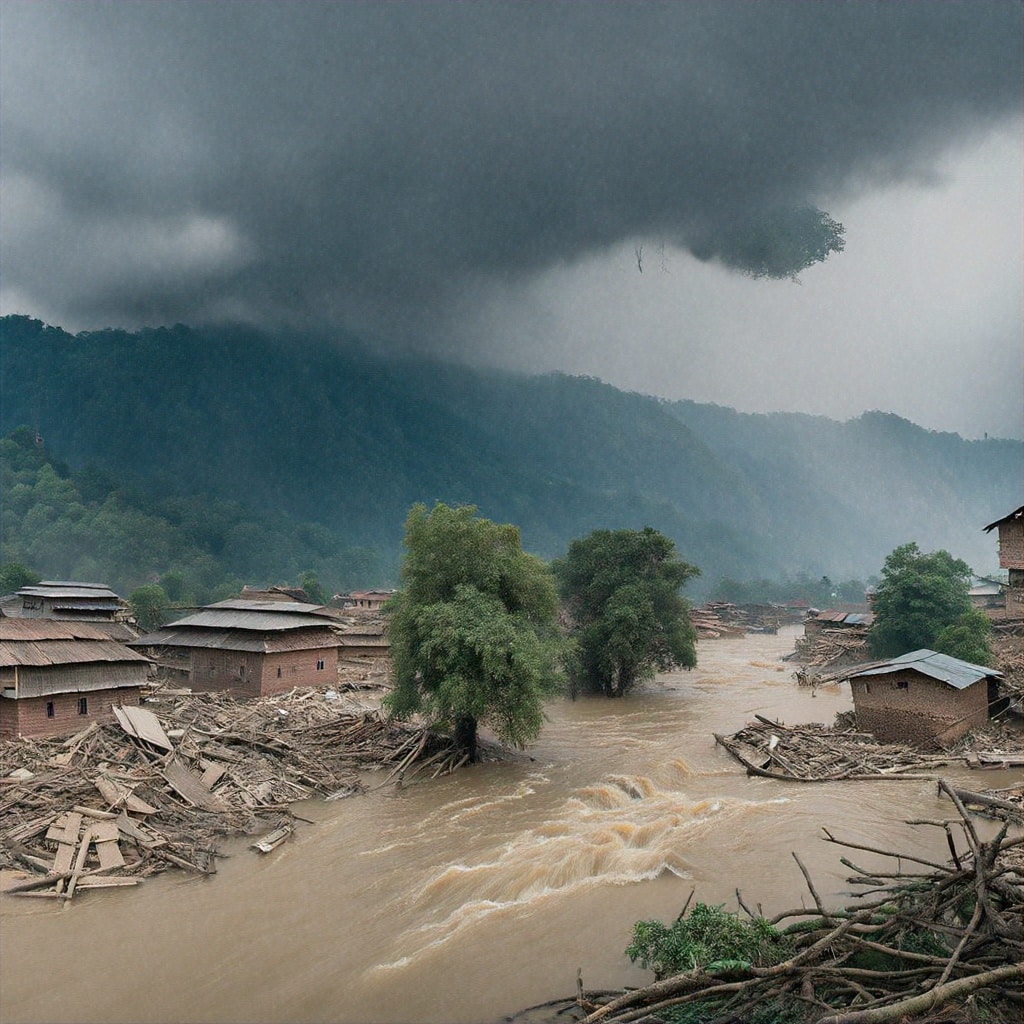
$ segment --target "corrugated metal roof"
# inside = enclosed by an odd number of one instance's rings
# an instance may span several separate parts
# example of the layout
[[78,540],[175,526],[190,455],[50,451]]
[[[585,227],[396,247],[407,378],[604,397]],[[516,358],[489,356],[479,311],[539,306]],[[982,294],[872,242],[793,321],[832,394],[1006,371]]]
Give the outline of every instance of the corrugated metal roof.
[[983,532],[988,532],[1002,524],[1013,521],[1018,521],[1024,518],[1024,505],[1007,515],[983,527]]
[[300,615],[277,611],[257,611],[234,609],[225,609],[215,610],[211,609],[202,610],[194,614],[168,624],[168,627],[224,629],[240,629],[261,632],[271,632],[307,628],[311,625],[331,626],[335,621],[330,618],[304,614]]
[[48,666],[97,662],[136,662],[148,660],[144,655],[114,641],[105,638],[101,640],[48,640],[38,641],[0,639],[0,666]]
[[64,620],[36,618],[0,618],[0,640],[27,640],[31,641],[54,640],[99,640],[104,641],[112,639],[108,631],[93,623]]
[[851,674],[846,678],[853,679],[869,676],[889,674],[895,671],[909,668],[947,684],[957,689],[963,689],[986,677],[1001,678],[1001,672],[954,658],[928,649],[921,649],[893,659],[882,665]]
[[846,612],[831,610],[820,611],[817,617],[818,621],[837,622],[841,622],[845,620],[847,614]]
[[72,582],[66,581],[44,581],[38,584],[24,586],[16,593],[26,596],[36,596],[52,598],[72,597],[79,598],[102,598],[119,601],[118,595],[105,585]]
[[178,647],[232,650],[265,653],[294,650],[339,647],[342,641],[331,630],[321,627],[310,628],[307,622],[305,628],[263,636],[246,630],[224,629],[203,629],[171,625],[147,634],[132,642],[132,647]]
[[340,613],[336,610],[323,605],[319,605],[295,601],[270,599],[271,600],[249,600],[242,598],[234,598],[206,606],[206,609],[228,609],[248,612],[261,611],[299,615],[324,617],[333,619],[340,617]]

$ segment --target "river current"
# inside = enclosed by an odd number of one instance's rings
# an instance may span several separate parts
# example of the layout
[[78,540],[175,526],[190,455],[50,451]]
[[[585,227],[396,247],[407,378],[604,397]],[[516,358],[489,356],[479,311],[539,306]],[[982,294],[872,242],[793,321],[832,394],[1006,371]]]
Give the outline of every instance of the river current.
[[[675,918],[688,896],[736,909],[736,892],[768,914],[811,902],[793,852],[800,856],[825,901],[852,902],[841,849],[820,839],[823,825],[839,838],[946,859],[942,830],[908,826],[905,819],[949,817],[951,809],[929,781],[792,784],[748,777],[711,737],[738,730],[756,713],[790,722],[827,722],[851,706],[848,687],[799,688],[781,657],[793,648],[794,633],[703,641],[696,670],[666,674],[623,700],[554,701],[541,739],[520,759],[465,769],[450,777],[333,802],[309,801],[296,809],[316,824],[300,824],[295,837],[268,856],[256,855],[242,842],[228,843],[216,877],[157,876],[135,889],[89,893],[64,910],[49,901],[5,898],[1,910],[0,1020],[14,1022],[485,1022],[575,991],[578,967],[587,988],[606,988],[652,980],[623,955],[635,920]],[[947,775],[978,788],[965,768]],[[1007,784],[993,772],[985,785]]]

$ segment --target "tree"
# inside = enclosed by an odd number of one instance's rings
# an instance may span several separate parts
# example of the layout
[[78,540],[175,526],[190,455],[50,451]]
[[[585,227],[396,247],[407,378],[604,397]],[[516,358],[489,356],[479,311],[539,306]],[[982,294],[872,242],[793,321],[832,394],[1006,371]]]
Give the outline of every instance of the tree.
[[39,575],[19,562],[6,562],[0,569],[0,594],[7,594],[16,592],[25,586],[38,583],[41,579]]
[[453,728],[456,743],[475,761],[478,724],[486,724],[504,741],[520,747],[538,736],[543,720],[543,699],[559,685],[558,667],[564,643],[557,631],[557,593],[550,571],[542,561],[522,551],[518,529],[511,525],[499,525],[477,516],[473,506],[451,508],[439,502],[430,512],[422,503],[412,506],[405,525],[405,554],[401,571],[401,588],[385,607],[393,666],[393,689],[384,704],[394,718],[420,713],[433,725]]
[[691,667],[696,664],[695,633],[688,617],[688,605],[678,592],[687,580],[700,574],[700,569],[676,558],[674,542],[649,526],[643,530],[595,531],[585,538],[573,541],[566,557],[553,566],[574,625],[571,631],[579,655],[573,669],[574,682],[593,692],[620,697],[639,680],[671,667]]
[[163,624],[170,606],[170,602],[166,593],[159,584],[149,584],[138,587],[129,596],[129,604],[140,628],[147,631],[152,630]]
[[882,580],[877,589],[873,603],[875,618],[869,634],[871,650],[877,657],[891,657],[922,648],[934,649],[941,632],[971,611],[969,588],[971,573],[969,566],[944,550],[922,553],[915,542],[896,547],[887,557],[882,570]]
[[321,584],[316,573],[312,570],[308,570],[301,575],[300,585],[305,592],[310,602],[319,605],[326,605],[329,599],[324,592]]
[[989,640],[991,629],[991,621],[980,609],[973,609],[960,617],[956,623],[944,627],[937,636],[934,645],[934,650],[974,664],[988,667],[993,664],[993,654]]

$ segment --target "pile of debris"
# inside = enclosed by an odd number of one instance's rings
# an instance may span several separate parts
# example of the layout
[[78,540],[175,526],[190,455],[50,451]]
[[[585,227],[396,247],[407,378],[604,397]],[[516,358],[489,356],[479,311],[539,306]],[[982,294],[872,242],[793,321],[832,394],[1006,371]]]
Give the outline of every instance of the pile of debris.
[[794,675],[802,685],[811,685],[826,681],[829,676],[819,670],[848,666],[869,660],[868,635],[869,626],[857,625],[838,628],[825,628],[798,638],[795,644],[795,651],[785,659],[799,662],[802,666]]
[[947,754],[929,755],[903,745],[878,743],[872,734],[841,727],[837,728],[815,723],[789,727],[758,715],[757,720],[731,736],[714,735],[716,741],[746,768],[748,774],[788,781],[819,782],[852,779],[907,779],[938,778],[932,774],[936,768],[961,759]]
[[158,692],[147,707],[114,708],[118,724],[90,726],[69,739],[5,741],[0,749],[0,866],[26,868],[35,875],[13,889],[67,899],[79,888],[134,884],[142,877],[172,866],[203,874],[216,872],[217,837],[243,834],[263,837],[257,848],[270,849],[289,835],[296,817],[290,804],[311,797],[341,798],[365,789],[359,773],[377,769],[390,770],[387,781],[448,772],[466,760],[448,738],[412,724],[388,722],[377,710],[346,703],[335,690],[306,689],[241,703],[221,693]]
[[689,612],[691,622],[699,639],[715,639],[725,636],[741,636],[746,634],[746,627],[737,621],[738,608],[734,605],[723,602],[709,602],[699,607],[692,607]]
[[[840,861],[854,873],[847,881],[862,889],[856,903],[835,911],[826,908],[798,855],[792,854],[804,877],[814,906],[784,911],[766,922],[782,932],[781,962],[759,967],[737,959],[720,960],[614,996],[584,992],[578,980],[575,1007],[565,1000],[559,1013],[586,1024],[668,1019],[688,1011],[687,1019],[726,1022],[747,1021],[755,1010],[789,1020],[812,1020],[824,1024],[896,1024],[911,1020],[940,1020],[931,1014],[946,1005],[941,1020],[967,1020],[953,1007],[970,1007],[970,1019],[1019,1020],[1022,964],[1024,888],[1020,835],[1008,837],[1005,825],[991,841],[982,841],[957,791],[942,781],[939,789],[952,800],[958,815],[947,820],[910,821],[911,825],[944,829],[951,856],[945,864],[898,852],[842,840],[823,829],[825,840],[849,852]],[[864,868],[848,858],[859,850],[881,859],[879,867]],[[755,920],[737,889],[739,910]],[[552,1003],[546,1019],[555,1019]]]

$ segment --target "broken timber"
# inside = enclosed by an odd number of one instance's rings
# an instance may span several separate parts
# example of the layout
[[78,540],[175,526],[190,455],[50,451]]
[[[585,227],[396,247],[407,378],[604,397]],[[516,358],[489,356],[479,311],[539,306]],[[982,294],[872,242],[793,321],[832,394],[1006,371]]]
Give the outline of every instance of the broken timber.
[[823,782],[853,780],[935,780],[934,769],[949,763],[952,758],[942,755],[928,755],[900,745],[876,743],[869,734],[846,730],[835,730],[819,724],[802,725],[790,727],[756,715],[758,720],[731,736],[713,734],[716,741],[752,775],[791,782]]

